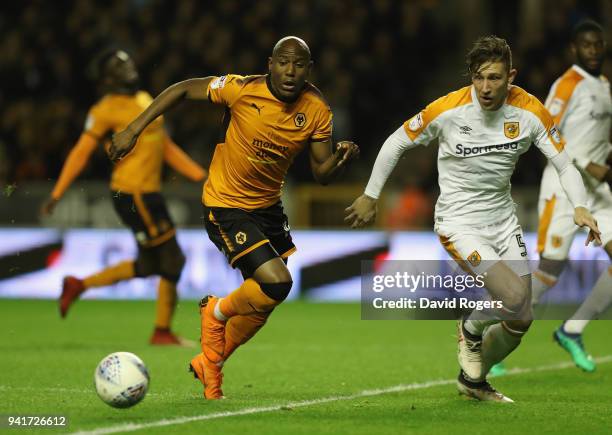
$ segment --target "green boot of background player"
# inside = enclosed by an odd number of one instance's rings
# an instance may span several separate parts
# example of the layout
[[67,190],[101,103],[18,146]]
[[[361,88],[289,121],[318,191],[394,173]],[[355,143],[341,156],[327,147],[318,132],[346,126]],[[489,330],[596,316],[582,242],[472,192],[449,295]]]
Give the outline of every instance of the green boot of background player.
[[503,361],[500,362],[492,366],[489,372],[489,375],[495,377],[495,376],[499,376],[507,374],[507,369],[504,364]]
[[568,334],[563,331],[563,326],[561,326],[553,333],[553,337],[556,342],[570,354],[576,366],[587,372],[591,372],[595,371],[596,365],[591,356],[585,351],[581,335]]

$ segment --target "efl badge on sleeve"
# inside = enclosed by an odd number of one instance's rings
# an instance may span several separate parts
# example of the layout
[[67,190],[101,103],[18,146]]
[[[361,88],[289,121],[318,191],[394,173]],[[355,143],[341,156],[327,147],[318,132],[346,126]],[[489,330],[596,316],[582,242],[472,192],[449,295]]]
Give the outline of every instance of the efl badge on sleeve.
[[420,113],[413,117],[409,122],[408,126],[411,131],[415,132],[423,126],[423,122],[422,113],[421,111]]
[[514,139],[519,136],[520,132],[519,122],[505,122],[504,125],[504,133],[506,137],[510,139]]
[[216,78],[210,83],[210,88],[213,89],[222,89],[225,85],[227,78],[228,77],[224,75]]
[[564,104],[564,100],[563,100],[559,98],[554,98],[550,104],[548,108],[550,113],[553,117],[558,115],[562,112]]

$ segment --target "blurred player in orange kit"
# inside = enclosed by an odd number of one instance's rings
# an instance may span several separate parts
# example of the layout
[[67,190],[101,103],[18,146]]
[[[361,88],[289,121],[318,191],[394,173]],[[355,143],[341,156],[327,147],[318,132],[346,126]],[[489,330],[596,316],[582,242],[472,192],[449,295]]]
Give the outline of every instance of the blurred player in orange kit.
[[358,156],[359,148],[352,142],[342,141],[332,150],[332,113],[320,91],[306,80],[312,66],[310,49],[304,41],[295,37],[286,37],[277,42],[268,61],[269,74],[249,76],[230,75],[191,79],[173,85],[160,94],[149,107],[124,130],[113,137],[111,158],[121,159],[129,153],[138,137],[150,123],[176,103],[185,99],[200,99],[227,106],[224,122],[225,138],[216,148],[203,194],[206,229],[211,240],[226,256],[230,264],[241,271],[245,279],[244,283],[225,298],[207,296],[200,303],[202,353],[192,359],[190,368],[205,387],[204,394],[207,399],[223,398],[221,366],[237,348],[248,341],[265,323],[272,310],[288,296],[292,285],[292,278],[286,265],[287,259],[296,249],[290,234],[290,229],[280,201],[281,190],[288,169],[299,152],[308,148],[313,176],[321,185],[330,182],[350,160]]
[[[160,191],[162,165],[165,161],[173,168],[193,181],[200,182],[206,178],[207,172],[182,151],[165,132],[163,119],[159,116],[143,133],[136,144],[132,154],[114,166],[110,184],[115,209],[124,224],[133,231],[138,247],[138,257],[134,260],[124,261],[83,279],[70,276],[65,277],[59,302],[60,316],[65,317],[72,304],[89,288],[110,285],[123,280],[154,275],[160,275],[156,313],[155,329],[149,343],[157,345],[186,345],[188,341],[176,336],[171,330],[171,324],[177,301],[177,291],[176,286],[185,262],[185,258],[176,240],[176,231]],[[152,99],[148,93],[139,89],[139,75],[134,63],[126,52],[112,49],[101,53],[95,63],[97,79],[102,87],[104,96],[90,109],[83,133],[69,155],[49,199],[43,204],[42,215],[50,215],[58,202],[75,178],[82,172],[95,149],[106,140],[106,147],[110,143],[108,139],[113,132],[122,130],[151,103]]]

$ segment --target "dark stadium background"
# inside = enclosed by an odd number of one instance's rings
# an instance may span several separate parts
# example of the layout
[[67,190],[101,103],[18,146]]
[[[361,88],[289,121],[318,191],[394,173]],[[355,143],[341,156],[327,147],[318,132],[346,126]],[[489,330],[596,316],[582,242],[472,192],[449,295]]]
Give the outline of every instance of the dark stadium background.
[[[433,260],[447,273],[449,257],[433,231],[433,207],[437,194],[436,146],[411,150],[399,163],[381,197],[375,230],[351,230],[343,223],[344,209],[363,191],[380,145],[391,132],[433,99],[468,84],[463,55],[478,36],[494,33],[510,41],[518,74],[516,83],[543,100],[553,81],[572,64],[568,46],[571,28],[583,18],[593,18],[612,31],[612,0],[20,0],[2,2],[0,9],[0,399],[0,433],[11,415],[67,415],[70,424],[61,433],[123,433],[134,430],[149,434],[351,434],[610,433],[612,362],[609,321],[591,322],[584,342],[598,364],[596,373],[582,373],[550,336],[586,296],[609,260],[603,250],[583,246],[584,234],[574,240],[568,278],[551,291],[521,347],[506,360],[509,375],[493,379],[493,386],[516,400],[512,407],[470,403],[458,399],[455,326],[449,321],[367,321],[363,318],[364,265],[384,271],[390,260],[401,260],[412,272],[414,261]],[[334,112],[334,139],[352,139],[361,146],[361,159],[350,164],[343,177],[326,187],[314,184],[306,153],[298,157],[285,185],[283,200],[298,250],[288,262],[294,284],[288,301],[277,308],[267,325],[224,366],[224,391],[230,400],[204,402],[201,386],[186,369],[196,349],[149,345],[157,294],[157,278],[135,279],[88,291],[64,320],[59,317],[57,301],[65,274],[83,277],[137,254],[133,236],[117,219],[109,193],[110,163],[101,148],[59,203],[52,216],[42,219],[39,213],[84,125],[87,111],[99,96],[89,74],[91,59],[107,46],[125,49],[134,57],[142,78],[142,88],[156,95],[172,83],[188,78],[229,73],[264,74],[273,44],[285,35],[298,35],[309,43],[315,63],[311,81],[322,90]],[[179,299],[172,331],[196,342],[201,338],[197,300],[208,293],[224,296],[242,283],[242,276],[210,242],[202,225],[201,187],[166,168],[163,189],[187,262],[178,285]],[[151,374],[150,390],[141,405],[125,410],[112,409],[99,400],[92,382],[95,368],[105,354],[127,350],[141,357]],[[186,102],[165,115],[168,129],[178,145],[207,168],[218,136],[222,109],[205,102]],[[517,212],[533,260],[536,246],[538,186],[545,160],[534,148],[522,157],[512,180]],[[609,58],[603,73],[612,78],[612,63]]]
[[[90,61],[100,50],[110,45],[126,49],[135,59],[142,76],[142,87],[155,95],[174,82],[191,77],[232,73],[251,74],[265,73],[267,58],[275,41],[287,34],[299,35],[309,43],[316,63],[311,80],[323,91],[335,114],[335,139],[353,138],[362,148],[362,159],[354,164],[336,186],[322,189],[313,185],[307,158],[299,158],[289,176],[284,202],[295,228],[342,227],[341,212],[364,187],[378,149],[387,135],[429,101],[467,83],[463,61],[464,52],[478,35],[494,33],[507,39],[513,48],[514,62],[519,71],[517,83],[543,100],[553,80],[571,64],[567,46],[570,28],[582,18],[592,17],[606,26],[612,22],[612,5],[608,1],[547,0],[497,1],[477,0],[349,1],[201,1],[122,0],[34,1],[4,3],[0,20],[0,78],[0,182],[4,193],[0,200],[0,225],[39,226],[38,208],[57,178],[63,161],[80,134],[88,108],[97,100],[96,89],[88,74]],[[433,202],[437,193],[435,161],[436,147],[414,151],[400,163],[385,192],[379,226],[398,229],[431,229]],[[117,225],[107,195],[108,162],[101,149],[50,219],[42,225],[104,227]],[[186,103],[166,116],[173,139],[198,161],[207,166],[219,131],[221,109],[205,103]],[[544,161],[534,149],[523,157],[512,181],[522,223],[527,231],[535,229],[537,188]],[[199,227],[199,188],[167,171],[165,191],[181,225]]]

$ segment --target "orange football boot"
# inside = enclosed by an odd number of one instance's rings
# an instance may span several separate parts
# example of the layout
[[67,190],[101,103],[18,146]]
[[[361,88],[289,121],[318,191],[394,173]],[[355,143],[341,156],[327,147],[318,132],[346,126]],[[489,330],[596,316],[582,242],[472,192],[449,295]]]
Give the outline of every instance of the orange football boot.
[[204,353],[199,353],[190,362],[189,370],[193,373],[194,377],[200,381],[204,386],[204,397],[208,400],[225,399],[221,388],[223,375],[221,367],[207,359]]
[[83,281],[73,276],[66,276],[63,280],[61,297],[59,299],[59,305],[60,317],[65,318],[70,307],[79,297],[85,290],[84,286]]
[[202,351],[208,360],[214,363],[222,363],[225,345],[225,326],[226,322],[218,320],[214,314],[214,308],[219,300],[216,296],[208,295],[199,302],[201,322],[201,345]]

